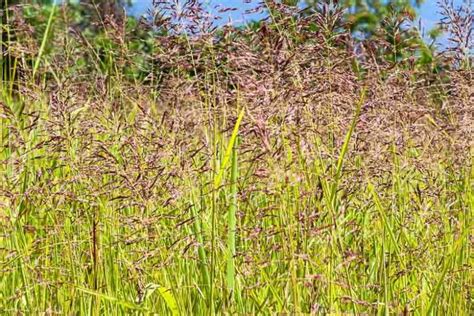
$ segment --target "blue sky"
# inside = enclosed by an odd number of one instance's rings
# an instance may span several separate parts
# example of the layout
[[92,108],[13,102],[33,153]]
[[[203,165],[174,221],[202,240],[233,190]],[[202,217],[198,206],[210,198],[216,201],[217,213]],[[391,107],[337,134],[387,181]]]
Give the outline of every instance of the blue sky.
[[[212,6],[217,5],[221,5],[229,7],[234,7],[240,9],[231,13],[226,13],[224,17],[223,21],[231,18],[235,22],[244,22],[244,19],[242,15],[242,12],[253,7],[255,5],[246,3],[242,0],[207,0]],[[439,19],[437,12],[436,0],[425,0],[425,2],[419,9],[420,16],[422,25],[428,29],[435,25],[435,24]],[[150,7],[152,0],[135,0],[133,8],[129,9],[130,13],[135,14],[140,14],[146,11],[148,7]],[[251,2],[259,2],[255,0]]]

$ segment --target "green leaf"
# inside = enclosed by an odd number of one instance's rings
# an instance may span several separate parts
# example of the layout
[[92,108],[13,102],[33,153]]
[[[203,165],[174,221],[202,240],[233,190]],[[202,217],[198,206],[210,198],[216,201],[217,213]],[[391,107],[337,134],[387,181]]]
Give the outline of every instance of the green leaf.
[[179,315],[179,311],[177,303],[174,296],[171,291],[170,289],[166,288],[154,283],[150,283],[145,286],[145,287],[143,295],[138,299],[139,303],[142,303],[156,291],[154,290],[158,290],[158,292],[164,300],[168,308],[173,316],[178,315]]
[[233,147],[237,137],[240,124],[243,118],[245,111],[243,107],[238,117],[232,133],[231,138],[227,147],[226,150],[223,161],[222,165],[214,182],[214,187],[217,188],[221,183],[224,172],[229,162],[232,152]]
[[97,291],[85,288],[80,287],[76,287],[79,291],[92,295],[96,296],[102,299],[106,300],[110,302],[113,302],[126,308],[143,311],[147,311],[147,310],[131,302],[126,301],[106,294],[101,293]]

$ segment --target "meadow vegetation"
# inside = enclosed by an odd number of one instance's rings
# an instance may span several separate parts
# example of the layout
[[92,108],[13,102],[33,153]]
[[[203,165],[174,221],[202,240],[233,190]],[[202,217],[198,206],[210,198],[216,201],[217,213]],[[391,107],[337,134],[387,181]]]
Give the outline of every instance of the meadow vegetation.
[[146,315],[271,314],[472,315],[473,266],[472,255],[474,87],[472,65],[472,11],[467,4],[458,11],[446,2],[440,4],[445,17],[443,26],[453,43],[445,50],[422,38],[422,31],[410,25],[410,14],[386,15],[378,28],[366,37],[355,36],[341,6],[326,1],[308,10],[267,0],[263,5],[270,17],[247,26],[219,26],[198,2],[188,0],[179,10],[172,1],[157,1],[154,19],[140,20],[110,15],[85,18],[88,11],[79,5],[49,6],[13,6],[4,11],[2,30],[2,78],[0,102],[0,313],[6,315]]

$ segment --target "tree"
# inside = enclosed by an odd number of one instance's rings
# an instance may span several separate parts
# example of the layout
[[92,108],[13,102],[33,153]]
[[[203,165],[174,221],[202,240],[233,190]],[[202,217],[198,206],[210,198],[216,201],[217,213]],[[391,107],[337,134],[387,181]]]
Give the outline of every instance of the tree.
[[423,47],[423,41],[419,33],[413,26],[413,22],[417,15],[416,8],[420,6],[423,0],[340,0],[306,0],[306,3],[314,10],[320,11],[329,7],[341,7],[345,9],[344,23],[346,27],[353,35],[356,40],[368,45],[372,55],[379,60],[393,64],[397,64],[407,59],[416,55],[416,51]]
[[[340,3],[338,0],[330,1],[335,5],[343,6],[347,9],[346,18],[353,32],[365,37],[372,35],[376,30],[383,26],[384,22],[388,19],[393,19],[393,15],[408,16],[413,18],[417,15],[415,9],[420,6],[423,0],[390,0],[386,1],[376,0],[342,0]],[[306,0],[306,3],[310,6],[317,8],[319,4],[326,1],[316,0]]]

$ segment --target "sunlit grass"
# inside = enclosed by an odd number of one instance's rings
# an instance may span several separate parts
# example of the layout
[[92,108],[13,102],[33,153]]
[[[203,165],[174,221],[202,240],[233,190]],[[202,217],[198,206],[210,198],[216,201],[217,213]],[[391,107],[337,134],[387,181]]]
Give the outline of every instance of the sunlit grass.
[[[313,82],[305,82],[306,68],[289,67],[291,85],[281,80],[279,70],[275,86],[262,100],[252,95],[265,88],[256,82],[256,92],[234,82],[231,71],[216,62],[219,48],[205,40],[205,60],[199,76],[191,40],[183,44],[190,52],[191,75],[180,68],[170,81],[184,79],[171,89],[177,96],[162,97],[148,81],[126,81],[112,44],[97,48],[89,43],[70,49],[75,39],[60,29],[65,24],[58,12],[51,11],[33,63],[21,65],[25,73],[24,90],[14,91],[12,82],[4,82],[0,104],[0,314],[129,315],[289,314],[468,315],[472,312],[472,213],[474,205],[472,153],[441,150],[435,158],[424,153],[430,145],[453,138],[436,123],[455,119],[454,112],[430,111],[427,121],[405,119],[396,135],[373,135],[394,112],[373,105],[382,100],[401,107],[409,100],[416,103],[408,114],[416,113],[427,102],[429,109],[438,109],[427,97],[418,99],[392,82],[372,87],[354,76],[344,82],[342,91],[331,56],[324,61],[324,76],[315,75],[324,97],[312,96]],[[52,57],[44,52],[52,40],[47,33],[56,34],[66,45]],[[75,53],[90,57],[87,70],[72,70]],[[421,147],[418,136],[407,132],[415,123],[430,129]],[[63,69],[54,63],[56,57],[69,66]],[[261,53],[261,63],[274,61]],[[389,95],[394,89],[407,98]],[[277,99],[277,88],[287,93]],[[127,51],[126,40],[120,48]],[[289,64],[296,54],[289,54]]]

